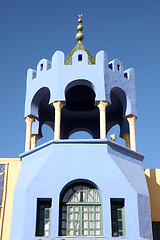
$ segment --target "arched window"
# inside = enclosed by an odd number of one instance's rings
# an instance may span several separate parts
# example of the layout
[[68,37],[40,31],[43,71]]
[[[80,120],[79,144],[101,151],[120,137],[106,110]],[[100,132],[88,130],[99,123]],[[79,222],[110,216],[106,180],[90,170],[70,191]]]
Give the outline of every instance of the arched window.
[[74,185],[65,191],[61,198],[60,215],[60,235],[63,236],[101,236],[102,234],[102,203],[100,195],[97,189],[91,186],[84,185],[80,184],[82,185]]

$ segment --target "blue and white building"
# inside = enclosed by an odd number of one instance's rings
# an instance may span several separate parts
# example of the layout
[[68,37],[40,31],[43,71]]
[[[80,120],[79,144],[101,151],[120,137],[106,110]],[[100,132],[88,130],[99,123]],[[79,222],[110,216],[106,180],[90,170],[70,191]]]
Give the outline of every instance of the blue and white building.
[[[79,238],[84,240],[93,239],[99,239],[109,240],[115,238],[133,240],[152,240],[152,233],[150,207],[150,200],[142,163],[144,156],[136,151],[135,124],[137,116],[134,69],[129,69],[124,71],[122,63],[117,59],[109,62],[106,53],[102,51],[98,52],[95,59],[83,45],[82,20],[80,16],[77,37],[78,43],[66,59],[62,51],[55,52],[51,61],[43,59],[38,63],[37,70],[28,69],[27,79],[25,113],[25,119],[27,124],[26,133],[26,152],[20,155],[22,163],[15,189],[14,197],[12,223],[10,240],[50,240],[57,239],[63,240]],[[36,147],[36,140],[42,137],[42,127],[45,123],[54,130],[54,139],[42,145]],[[107,139],[107,133],[117,123],[120,127],[120,137],[125,139],[127,146],[122,146],[114,142],[116,135],[111,135],[111,140]],[[88,132],[93,139],[69,139],[70,135],[81,130]]]

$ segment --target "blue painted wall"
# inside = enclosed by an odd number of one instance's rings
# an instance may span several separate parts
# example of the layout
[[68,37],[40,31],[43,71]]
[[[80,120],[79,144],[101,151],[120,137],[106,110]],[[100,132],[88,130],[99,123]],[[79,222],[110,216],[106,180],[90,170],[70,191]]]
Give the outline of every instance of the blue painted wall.
[[[126,236],[128,240],[152,239],[151,221],[150,210],[149,196],[142,163],[144,156],[129,149],[107,140],[91,140],[63,140],[51,141],[21,155],[22,161],[22,165],[15,190],[11,234],[11,240],[52,239],[58,238],[59,224],[59,203],[61,191],[70,183],[81,181],[90,182],[96,185],[101,195],[103,207],[103,237],[96,237],[96,239],[112,239],[111,220],[111,213],[110,198],[125,198],[125,220]],[[65,58],[63,52],[57,51],[52,58],[52,62],[42,59],[37,66],[37,71],[28,69],[25,110],[25,116],[33,115],[36,119],[33,124],[32,133],[36,134],[41,136],[41,128],[43,124],[48,123],[52,129],[54,126],[54,108],[52,104],[55,101],[61,101],[65,104],[62,110],[61,132],[65,135],[64,139],[68,137],[68,133],[64,134],[65,127],[70,127],[70,132],[75,131],[74,128],[85,127],[86,131],[97,129],[95,135],[96,139],[99,134],[99,111],[95,104],[100,101],[107,101],[111,103],[107,108],[106,112],[107,118],[106,126],[108,131],[115,123],[119,124],[121,129],[121,138],[125,133],[129,133],[129,128],[126,116],[133,115],[137,116],[134,70],[132,69],[124,70],[120,61],[116,59],[110,62],[105,52],[101,51],[97,53],[94,65],[88,65],[88,54],[84,51],[76,51],[72,57],[72,65],[64,65]],[[36,223],[37,198],[52,198],[51,221],[51,230],[49,238],[41,237],[35,237]],[[82,111],[68,108],[65,94],[70,86],[72,88],[77,84],[87,86],[91,91],[91,97],[87,99],[93,103],[90,109],[84,109],[82,118]],[[82,61],[78,61],[78,54],[82,54]],[[84,96],[82,92],[80,105],[84,100]],[[87,124],[92,125],[94,120],[93,129],[89,128]],[[72,125],[77,121],[77,125],[72,129]],[[71,126],[64,124],[67,120]],[[76,101],[76,98],[71,98],[72,101]],[[80,126],[84,119],[84,125]],[[64,239],[69,237],[59,237]],[[91,98],[94,95],[95,99]]]
[[[11,235],[10,240],[54,239],[58,237],[59,215],[59,200],[61,191],[68,183],[79,179],[93,182],[97,186],[102,198],[103,210],[103,235],[105,239],[113,239],[111,236],[111,221],[110,198],[125,198],[125,216],[126,236],[128,240],[152,239],[150,211],[149,200],[149,196],[142,163],[143,159],[143,155],[137,153],[129,149],[107,140],[61,140],[57,141],[51,141],[26,153],[21,155],[22,159],[22,165],[15,190]],[[35,237],[36,221],[37,198],[52,198],[51,229],[51,235],[49,238],[41,237]],[[60,237],[66,239],[70,237]],[[99,236],[95,239],[101,239]]]
[[[66,87],[70,82],[81,79],[90,81],[93,84],[96,95],[95,101],[105,100],[111,103],[110,94],[112,89],[116,87],[121,89],[125,92],[126,96],[126,104],[123,98],[121,98],[122,104],[125,105],[125,116],[132,115],[137,116],[136,99],[135,84],[134,69],[129,69],[124,72],[122,64],[119,60],[114,60],[108,63],[108,58],[105,52],[103,51],[98,52],[96,56],[96,65],[88,65],[88,56],[85,51],[79,50],[74,53],[72,59],[72,65],[65,65],[64,63],[65,57],[63,52],[59,51],[55,52],[52,58],[52,62],[45,59],[43,59],[38,63],[37,67],[37,71],[30,69],[28,71],[27,78],[26,95],[25,112],[25,116],[32,115],[38,118],[38,97],[35,103],[33,100],[35,95],[40,89],[44,88],[48,88],[50,92],[50,98],[49,103],[53,103],[55,101],[61,101],[65,103],[65,91]],[[82,54],[82,60],[80,63],[78,60],[78,55]],[[40,95],[44,95],[43,94],[43,89]]]

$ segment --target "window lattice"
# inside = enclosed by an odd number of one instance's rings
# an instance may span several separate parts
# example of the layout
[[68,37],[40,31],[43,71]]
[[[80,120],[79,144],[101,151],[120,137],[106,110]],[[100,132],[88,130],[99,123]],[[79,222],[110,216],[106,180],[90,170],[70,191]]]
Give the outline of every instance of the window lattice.
[[99,193],[97,189],[86,186],[80,185],[72,187],[64,194],[61,204],[61,224],[60,235],[67,236],[98,236],[102,235],[102,231],[101,210],[101,199]]

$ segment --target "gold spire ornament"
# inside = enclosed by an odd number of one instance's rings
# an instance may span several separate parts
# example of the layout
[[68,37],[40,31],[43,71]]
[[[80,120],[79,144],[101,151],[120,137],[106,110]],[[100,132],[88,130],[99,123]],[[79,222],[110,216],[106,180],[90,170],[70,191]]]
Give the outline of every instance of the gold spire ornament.
[[78,15],[79,19],[78,20],[79,25],[77,26],[77,30],[79,31],[76,35],[76,40],[77,38],[78,42],[74,48],[66,58],[65,61],[65,65],[72,65],[72,60],[73,54],[77,51],[81,50],[86,52],[88,56],[88,63],[89,65],[93,65],[95,64],[95,60],[93,56],[91,54],[85,47],[82,42],[82,41],[84,37],[83,32],[82,34],[83,27],[81,23],[82,23],[82,14]]
[[84,38],[84,34],[82,33],[83,27],[81,23],[82,23],[82,18],[81,20],[82,14],[78,15],[79,19],[78,20],[79,25],[77,27],[78,32],[79,31],[76,35],[77,42],[78,41],[82,41]]

